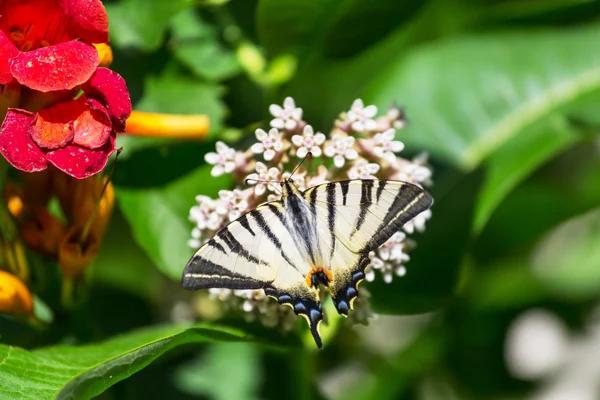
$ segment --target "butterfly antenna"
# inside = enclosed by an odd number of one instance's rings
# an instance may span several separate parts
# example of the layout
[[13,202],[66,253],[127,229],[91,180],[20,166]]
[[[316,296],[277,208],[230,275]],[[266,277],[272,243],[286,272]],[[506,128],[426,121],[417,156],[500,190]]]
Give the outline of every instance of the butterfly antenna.
[[303,164],[307,158],[313,159],[312,158],[312,153],[310,152],[308,152],[304,158],[302,160],[294,169],[288,178],[288,180],[292,181],[291,180],[294,174]]
[[[279,181],[265,180],[261,180],[249,178],[246,178],[244,182],[245,184],[245,185],[249,186],[251,184],[248,182],[263,183],[275,183],[278,185],[281,183]],[[281,194],[281,192],[278,186],[275,185],[274,184],[275,189]]]

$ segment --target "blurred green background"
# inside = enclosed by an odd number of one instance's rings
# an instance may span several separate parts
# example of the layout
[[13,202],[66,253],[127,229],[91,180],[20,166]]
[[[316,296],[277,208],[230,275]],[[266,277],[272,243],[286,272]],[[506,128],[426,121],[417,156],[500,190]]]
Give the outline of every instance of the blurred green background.
[[[59,391],[74,398],[125,399],[525,399],[600,399],[600,123],[600,1],[574,0],[107,0],[115,69],[127,80],[135,109],[154,112],[210,115],[211,131],[205,142],[120,137],[125,150],[114,175],[118,206],[93,269],[91,288],[84,307],[55,321],[54,328],[40,333],[17,321],[0,319],[1,342],[33,350],[50,344],[60,346],[28,351],[16,348],[4,357],[21,378],[9,398],[26,393],[37,399]],[[187,216],[197,194],[213,195],[232,184],[228,178],[213,179],[203,157],[221,139],[235,146],[269,121],[268,106],[281,101],[291,95],[315,130],[329,131],[332,121],[358,97],[384,111],[393,102],[404,107],[410,125],[396,136],[407,145],[404,156],[426,151],[434,168],[434,212],[407,266],[408,274],[389,283],[369,283],[372,307],[380,316],[369,327],[342,325],[322,352],[303,344],[300,337],[236,318],[217,321],[224,328],[177,323],[177,310],[191,298],[179,285],[180,273],[193,251],[186,245],[192,226]],[[69,344],[97,344],[72,348]],[[238,342],[248,334],[250,342]]]

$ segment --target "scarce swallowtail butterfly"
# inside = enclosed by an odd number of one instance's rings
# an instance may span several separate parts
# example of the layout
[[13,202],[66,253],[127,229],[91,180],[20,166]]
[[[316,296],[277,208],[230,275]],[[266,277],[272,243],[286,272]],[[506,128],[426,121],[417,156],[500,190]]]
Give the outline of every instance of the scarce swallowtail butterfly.
[[280,182],[282,190],[282,200],[265,203],[241,216],[222,229],[199,249],[186,265],[182,278],[183,287],[190,290],[210,288],[251,289],[263,289],[267,295],[276,299],[279,303],[291,306],[296,314],[305,317],[318,347],[322,349],[322,341],[318,329],[323,317],[322,305],[319,299],[319,285],[325,285],[330,292],[337,311],[347,317],[358,294],[358,284],[365,278],[365,269],[370,263],[368,254],[379,247],[406,223],[431,206],[434,200],[425,190],[413,184],[397,181],[371,179],[340,181],[321,184],[301,192],[288,178]]

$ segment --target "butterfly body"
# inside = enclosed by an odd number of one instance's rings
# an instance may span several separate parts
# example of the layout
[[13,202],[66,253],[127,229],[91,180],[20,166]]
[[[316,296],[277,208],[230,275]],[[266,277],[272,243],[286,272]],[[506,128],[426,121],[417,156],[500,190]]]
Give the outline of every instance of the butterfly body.
[[323,347],[317,327],[323,318],[322,306],[319,300],[319,286],[327,286],[338,312],[347,316],[358,293],[358,285],[365,277],[364,271],[369,264],[368,254],[383,244],[404,224],[431,206],[433,201],[430,195],[418,186],[403,182],[380,180],[356,180],[325,183],[300,192],[288,179],[282,183],[282,199],[264,204],[245,214],[225,227],[199,249],[188,263],[183,273],[182,282],[185,289],[197,289],[214,287],[236,289],[264,289],[266,294],[293,308],[295,313],[306,318],[318,347]]

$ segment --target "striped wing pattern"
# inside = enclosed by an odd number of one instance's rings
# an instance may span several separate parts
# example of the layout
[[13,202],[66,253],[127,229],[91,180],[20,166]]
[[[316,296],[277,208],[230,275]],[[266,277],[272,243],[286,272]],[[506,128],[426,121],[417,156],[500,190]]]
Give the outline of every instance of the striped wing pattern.
[[339,314],[347,315],[358,292],[358,284],[364,277],[364,271],[369,263],[368,253],[380,246],[404,224],[432,205],[432,197],[418,186],[402,182],[379,180],[352,180],[322,184],[301,192],[287,181],[282,182],[283,194],[282,200],[264,204],[238,218],[220,231],[196,252],[184,270],[182,282],[185,289],[217,288],[246,289],[264,289],[266,294],[275,298],[282,304],[290,305],[296,313],[306,318],[318,346],[323,347],[317,327],[324,316],[318,293],[320,284],[327,285]]

